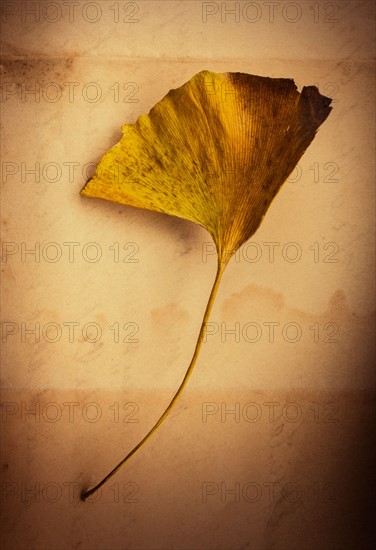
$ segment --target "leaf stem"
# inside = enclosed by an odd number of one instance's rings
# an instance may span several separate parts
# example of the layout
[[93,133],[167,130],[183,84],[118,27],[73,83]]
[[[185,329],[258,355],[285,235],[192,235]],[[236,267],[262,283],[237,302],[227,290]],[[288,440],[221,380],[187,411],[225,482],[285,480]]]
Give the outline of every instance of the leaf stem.
[[200,330],[192,358],[183,380],[168,406],[157,422],[138,444],[122,459],[120,463],[93,488],[85,492],[81,493],[81,500],[85,501],[89,497],[94,493],[105,483],[142,447],[165,419],[168,416],[187,383],[192,373],[202,345],[206,330],[206,325],[208,321],[214,302],[223,272],[227,264],[221,261],[219,256],[216,275],[208,301],[201,325]]

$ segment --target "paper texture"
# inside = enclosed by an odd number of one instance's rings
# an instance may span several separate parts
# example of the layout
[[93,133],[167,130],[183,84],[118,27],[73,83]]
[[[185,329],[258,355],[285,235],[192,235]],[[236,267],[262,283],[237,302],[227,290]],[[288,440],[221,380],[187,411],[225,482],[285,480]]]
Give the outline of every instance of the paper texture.
[[[2,3],[2,207],[2,471],[3,547],[9,550],[125,550],[316,550],[343,550],[370,547],[370,432],[374,428],[371,402],[374,385],[374,155],[374,3],[353,1],[246,2],[148,1],[132,2],[53,2],[11,1]],[[181,85],[202,69],[295,79],[299,88],[311,84],[333,99],[333,110],[273,203],[257,233],[236,253],[223,277],[200,358],[183,397],[156,434],[91,502],[78,499],[83,485],[96,483],[132,449],[156,421],[179,386],[191,357],[217,265],[213,244],[205,230],[190,222],[78,195],[104,152],[120,139],[122,125],[149,111],[170,89]]]

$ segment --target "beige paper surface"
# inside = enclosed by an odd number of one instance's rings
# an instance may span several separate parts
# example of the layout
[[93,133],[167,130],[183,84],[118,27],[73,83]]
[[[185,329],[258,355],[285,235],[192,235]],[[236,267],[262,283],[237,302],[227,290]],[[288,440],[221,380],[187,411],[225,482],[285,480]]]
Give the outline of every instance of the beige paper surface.
[[[374,426],[371,402],[374,385],[374,63],[374,9],[372,1],[216,2],[186,1],[78,2],[9,1],[2,4],[1,118],[2,128],[2,364],[2,543],[5,550],[125,550],[346,550],[370,547],[371,432]],[[238,252],[225,271],[197,367],[176,409],[142,450],[96,496],[84,503],[78,498],[82,487],[99,481],[145,434],[162,413],[181,381],[191,357],[215,272],[216,260],[210,235],[190,222],[80,196],[79,192],[101,156],[121,137],[121,124],[135,121],[173,88],[179,86],[203,69],[293,78],[299,87],[315,84],[323,94],[333,98],[333,111],[272,205],[258,232]]]

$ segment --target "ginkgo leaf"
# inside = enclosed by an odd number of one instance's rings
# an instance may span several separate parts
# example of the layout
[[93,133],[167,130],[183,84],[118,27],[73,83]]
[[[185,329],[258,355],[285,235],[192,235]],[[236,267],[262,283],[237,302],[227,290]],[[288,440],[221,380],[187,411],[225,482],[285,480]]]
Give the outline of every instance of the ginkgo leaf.
[[96,486],[82,494],[82,500],[86,499],[110,478],[149,438],[168,415],[189,379],[201,348],[208,320],[225,266],[235,251],[255,233],[271,202],[313,139],[317,130],[331,110],[329,98],[322,96],[315,86],[304,87],[300,94],[293,80],[262,77],[241,73],[217,73],[202,71],[181,87],[171,91],[145,115],[140,116],[135,124],[124,124],[121,141],[104,155],[94,174],[81,191],[82,195],[99,198],[180,217],[198,223],[210,233],[217,247],[218,257],[217,273],[206,308],[193,355],[183,381],[163,414],[138,445]]
[[124,124],[122,139],[101,160],[94,175],[81,191],[83,195],[100,198],[181,217],[199,223],[211,234],[222,260],[228,261],[232,254],[256,231],[272,200],[314,137],[317,129],[329,114],[331,100],[321,95],[315,87],[305,87],[300,94],[291,79],[275,79],[239,73],[214,73],[203,70],[181,87],[171,91],[145,115],[140,116],[135,124]]

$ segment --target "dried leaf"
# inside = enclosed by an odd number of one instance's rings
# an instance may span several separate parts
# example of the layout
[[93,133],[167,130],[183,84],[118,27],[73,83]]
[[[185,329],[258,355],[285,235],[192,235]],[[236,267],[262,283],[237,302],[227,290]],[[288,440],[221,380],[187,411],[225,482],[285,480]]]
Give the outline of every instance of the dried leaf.
[[138,445],[96,486],[82,494],[82,500],[86,499],[118,471],[149,438],[168,415],[189,379],[200,351],[208,320],[225,266],[237,249],[254,234],[274,197],[313,139],[318,128],[329,114],[331,100],[321,95],[315,87],[304,87],[300,94],[293,81],[286,79],[274,79],[239,73],[219,74],[203,70],[181,87],[170,91],[148,114],[140,116],[136,123],[123,125],[123,137],[101,160],[94,175],[81,191],[82,195],[101,198],[132,206],[157,211],[187,219],[202,225],[212,236],[218,250],[218,264],[217,273],[204,315],[194,352],[183,381],[163,414]]

